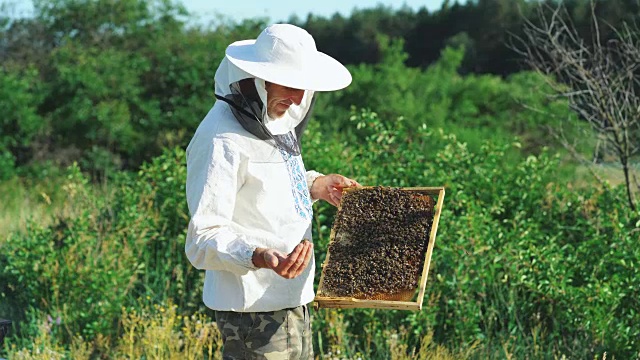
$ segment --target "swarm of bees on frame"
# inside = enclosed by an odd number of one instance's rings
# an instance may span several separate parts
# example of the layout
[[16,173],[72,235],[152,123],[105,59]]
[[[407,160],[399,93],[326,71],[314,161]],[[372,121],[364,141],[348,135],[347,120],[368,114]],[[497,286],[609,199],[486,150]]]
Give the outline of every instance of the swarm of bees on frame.
[[323,293],[333,296],[369,299],[381,294],[394,294],[416,288],[422,271],[433,217],[434,202],[430,196],[411,191],[382,187],[375,187],[349,191],[344,194],[334,224],[334,239],[329,245],[329,261],[324,267]]

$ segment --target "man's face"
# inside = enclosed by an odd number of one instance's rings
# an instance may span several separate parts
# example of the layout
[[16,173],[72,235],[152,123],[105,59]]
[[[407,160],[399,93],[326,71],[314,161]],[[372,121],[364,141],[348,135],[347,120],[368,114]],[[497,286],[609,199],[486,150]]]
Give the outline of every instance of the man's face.
[[272,83],[266,82],[265,86],[267,93],[267,114],[274,119],[282,117],[290,106],[293,104],[298,105],[301,103],[305,91],[303,90],[291,88]]

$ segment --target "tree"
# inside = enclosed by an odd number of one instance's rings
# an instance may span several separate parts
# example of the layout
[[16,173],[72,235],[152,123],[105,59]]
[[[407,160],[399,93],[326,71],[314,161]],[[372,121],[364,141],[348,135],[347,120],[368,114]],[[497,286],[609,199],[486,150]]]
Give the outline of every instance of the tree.
[[[635,156],[640,153],[640,62],[640,33],[624,23],[616,28],[607,24],[609,37],[603,38],[601,28],[603,22],[596,14],[596,4],[591,2],[591,13],[592,39],[586,40],[580,36],[563,4],[553,6],[540,4],[535,19],[526,20],[522,37],[517,37],[514,49],[524,56],[525,62],[535,70],[547,77],[555,96],[566,97],[570,106],[589,126],[602,144],[601,148],[612,153],[621,166],[624,174],[629,207],[634,210],[638,209],[634,193],[640,190],[640,185],[631,164]],[[572,151],[573,155],[578,155],[578,151]]]

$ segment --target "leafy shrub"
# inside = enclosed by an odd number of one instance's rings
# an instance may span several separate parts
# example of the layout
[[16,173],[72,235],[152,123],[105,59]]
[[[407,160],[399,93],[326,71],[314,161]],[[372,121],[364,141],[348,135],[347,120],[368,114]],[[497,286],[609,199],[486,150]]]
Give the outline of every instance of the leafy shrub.
[[141,296],[148,296],[159,303],[171,298],[187,312],[202,308],[200,290],[203,275],[191,266],[184,255],[184,238],[188,221],[184,189],[186,173],[183,150],[176,149],[168,152],[143,167],[139,174],[121,173],[112,179],[110,196],[101,197],[91,191],[86,177],[81,174],[78,167],[70,168],[64,187],[68,196],[67,201],[82,209],[79,214],[71,218],[61,216],[53,226],[42,227],[33,221],[25,233],[15,233],[2,244],[3,251],[0,257],[0,293],[3,299],[1,310],[12,309],[18,320],[25,319],[34,308],[61,317],[67,330],[63,337],[78,333],[90,339],[98,334],[109,334],[113,332],[122,306],[128,305]]
[[14,176],[15,172],[15,159],[13,155],[8,151],[2,151],[0,154],[0,180],[7,180]]
[[107,218],[96,217],[92,209],[105,206],[105,202],[90,196],[87,179],[75,167],[70,169],[65,187],[70,201],[85,208],[76,218],[61,218],[55,225],[42,228],[34,220],[24,233],[15,233],[4,242],[0,263],[2,270],[0,291],[5,305],[13,308],[18,321],[34,309],[41,309],[52,316],[59,316],[64,323],[69,334],[81,333],[85,336],[94,336],[100,333],[109,333],[124,301],[141,267],[138,260],[141,249],[138,235],[117,227]]
[[32,69],[27,69],[21,73],[0,69],[0,111],[3,115],[0,121],[0,180],[5,180],[14,175],[13,171],[18,155],[25,157],[24,153],[43,126],[42,118],[37,113],[40,97],[37,91],[39,84],[37,80],[38,72]]
[[[390,349],[386,344],[389,328],[406,328],[407,353],[419,347],[424,336],[432,331],[434,341],[455,349],[479,342],[478,356],[558,356],[565,353],[587,358],[605,351],[618,357],[633,356],[639,349],[637,301],[639,284],[636,264],[640,259],[640,253],[635,246],[639,217],[617,201],[621,188],[574,189],[554,183],[558,159],[544,152],[515,163],[503,161],[507,153],[520,144],[486,143],[475,153],[455,136],[425,125],[416,126],[403,118],[384,122],[375,112],[353,109],[350,119],[354,133],[325,137],[317,122],[310,123],[303,150],[309,168],[328,173],[336,170],[367,185],[408,186],[445,186],[447,190],[423,311],[414,313],[357,309],[342,311],[342,351],[352,355],[361,353],[373,358],[388,358]],[[116,334],[121,306],[135,306],[137,298],[148,296],[152,304],[171,299],[187,314],[202,308],[200,297],[202,274],[191,267],[183,254],[184,238],[188,218],[184,190],[186,172],[183,150],[173,149],[147,164],[137,173],[120,173],[112,179],[110,196],[97,197],[89,191],[88,182],[76,166],[68,171],[66,187],[70,200],[83,211],[73,218],[61,218],[56,225],[44,228],[33,225],[25,234],[14,234],[3,244],[0,259],[3,306],[26,320],[42,313],[61,318],[66,331],[59,336],[70,340],[72,334],[81,334],[89,339],[99,334]],[[321,202],[316,207],[314,222],[318,267],[322,262],[335,209]],[[316,316],[319,353],[329,353],[330,334],[324,334],[332,318]],[[353,135],[364,140],[355,147],[348,144]],[[503,348],[506,341],[514,344],[512,348]],[[25,331],[35,331],[33,327],[25,326]]]
[[404,66],[407,56],[403,49],[403,39],[391,39],[381,36],[379,42],[382,59],[377,65],[362,64],[350,67],[354,82],[344,90],[320,95],[316,115],[321,123],[321,129],[330,133],[343,132],[353,136],[352,141],[365,142],[354,131],[346,110],[353,106],[372,109],[383,119],[391,121],[401,117],[412,127],[418,127],[425,123],[432,127],[445,129],[449,133],[454,134],[474,152],[479,151],[485,141],[509,145],[517,135],[522,146],[508,153],[509,161],[518,159],[519,155],[538,154],[546,147],[558,149],[558,145],[548,133],[548,126],[563,127],[569,137],[578,131],[569,119],[574,119],[565,101],[548,99],[549,88],[541,76],[532,72],[520,72],[505,79],[494,75],[479,75],[469,74],[462,77],[458,72],[464,57],[464,48],[444,47],[439,59],[424,70]]
[[[366,185],[411,186],[445,186],[447,191],[425,299],[424,310],[415,314],[368,310],[344,310],[344,319],[354,352],[368,342],[360,329],[367,329],[366,336],[377,336],[376,344],[383,340],[384,329],[406,326],[414,336],[408,339],[410,348],[416,347],[421,336],[433,329],[435,341],[453,346],[479,341],[483,344],[480,353],[490,357],[547,357],[565,354],[581,357],[590,357],[603,352],[624,357],[635,356],[640,348],[638,333],[634,326],[640,319],[634,309],[638,304],[628,296],[636,296],[638,270],[630,264],[640,260],[640,253],[636,248],[639,214],[632,212],[616,199],[624,189],[574,189],[555,183],[559,158],[544,152],[515,163],[503,161],[506,155],[521,145],[485,142],[479,151],[472,151],[455,136],[426,126],[414,126],[402,118],[385,122],[371,111],[354,111],[351,117],[354,130],[363,142],[351,147],[343,137],[326,138],[311,124],[305,156],[308,167],[323,171],[340,171]],[[315,238],[321,242],[315,249],[326,250],[327,233],[334,210],[321,203],[316,212]],[[320,320],[316,328],[319,332],[330,325]],[[372,351],[372,358],[385,358],[385,354]],[[513,348],[503,348],[504,342],[514,342]]]

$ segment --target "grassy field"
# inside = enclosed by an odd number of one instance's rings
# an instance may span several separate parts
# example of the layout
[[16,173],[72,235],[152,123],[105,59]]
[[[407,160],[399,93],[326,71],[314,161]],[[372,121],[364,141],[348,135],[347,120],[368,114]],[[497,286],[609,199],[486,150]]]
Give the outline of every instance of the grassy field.
[[0,204],[0,233],[7,235],[14,231],[24,230],[28,221],[34,221],[38,222],[44,226],[50,224],[56,213],[67,212],[71,209],[65,207],[63,199],[63,189],[56,189],[51,187],[47,181],[29,184],[17,177],[0,183],[0,196],[3,200]]
[[64,170],[57,170],[48,176],[44,177],[15,177],[0,183],[0,226],[0,233],[5,234],[4,237],[0,237],[0,243],[13,232],[25,230],[30,222],[34,222],[43,227],[49,226],[59,218],[73,218],[82,209],[86,202],[90,201],[91,196],[80,196],[79,192],[89,192],[98,196],[107,196],[110,192],[108,183],[90,185],[86,187],[79,187]]
[[[575,173],[575,179],[574,184],[577,186],[597,186],[600,179],[607,182],[611,186],[625,185],[625,179],[623,171],[620,165],[616,163],[599,163],[601,164],[580,165],[576,166]],[[636,174],[640,174],[640,163],[632,165],[632,171]],[[636,180],[640,182],[640,177]],[[632,178],[632,184],[635,182]]]

